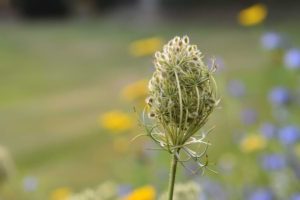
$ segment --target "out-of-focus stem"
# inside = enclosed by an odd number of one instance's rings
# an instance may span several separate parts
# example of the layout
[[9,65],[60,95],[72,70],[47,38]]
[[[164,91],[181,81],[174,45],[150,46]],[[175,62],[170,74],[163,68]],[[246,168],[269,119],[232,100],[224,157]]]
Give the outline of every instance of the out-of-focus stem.
[[[176,174],[177,164],[178,161],[175,153],[174,152],[171,162],[169,178],[169,187],[168,196],[168,200],[173,200],[174,187],[175,183]],[[179,151],[180,150],[176,151],[179,152]]]

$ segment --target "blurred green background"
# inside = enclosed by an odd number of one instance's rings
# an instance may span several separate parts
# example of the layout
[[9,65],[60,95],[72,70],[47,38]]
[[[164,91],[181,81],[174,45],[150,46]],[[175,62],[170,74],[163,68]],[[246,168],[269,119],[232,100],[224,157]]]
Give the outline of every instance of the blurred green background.
[[[280,11],[281,4],[270,4],[268,18],[260,24],[249,27],[240,25],[236,18],[240,10],[252,2],[232,3],[228,6],[218,4],[188,7],[183,11],[176,6],[166,11],[142,1],[144,6],[131,2],[121,6],[114,5],[102,13],[87,11],[59,16],[29,16],[20,11],[19,14],[6,9],[0,23],[0,144],[9,151],[14,163],[13,171],[8,181],[1,186],[0,198],[6,200],[35,200],[49,199],[53,190],[63,187],[67,187],[76,192],[88,187],[92,187],[107,180],[112,180],[120,184],[128,184],[134,188],[143,185],[154,185],[159,193],[167,187],[169,159],[168,153],[147,151],[145,146],[151,145],[148,138],[141,138],[118,150],[115,140],[119,137],[129,140],[144,130],[137,128],[120,133],[112,133],[101,126],[99,119],[103,113],[112,110],[121,110],[131,115],[136,102],[125,101],[121,96],[123,88],[136,81],[150,78],[154,69],[152,63],[152,55],[134,56],[130,54],[129,47],[134,41],[146,38],[159,37],[165,42],[177,35],[188,35],[192,43],[197,44],[204,55],[207,63],[209,58],[215,57],[222,60],[220,69],[216,76],[222,108],[215,111],[205,129],[207,130],[213,125],[217,125],[208,140],[213,144],[209,149],[209,159],[212,163],[211,168],[218,169],[218,163],[224,154],[229,155],[234,159],[234,168],[232,172],[215,174],[208,171],[204,176],[198,175],[195,179],[211,179],[223,184],[226,192],[231,193],[235,187],[257,185],[270,186],[272,181],[267,173],[261,170],[257,161],[257,153],[245,153],[240,150],[238,139],[250,133],[257,133],[262,123],[268,121],[276,123],[280,126],[291,123],[299,125],[299,99],[285,107],[289,116],[279,123],[274,115],[274,109],[268,99],[268,93],[273,86],[283,85],[295,91],[295,96],[299,90],[299,71],[287,70],[281,60],[281,51],[271,52],[263,49],[260,40],[262,35],[269,31],[274,31],[288,37],[294,46],[300,45],[300,34],[298,5]],[[228,84],[231,80],[242,80],[245,86],[245,95],[241,98],[234,98],[228,92]],[[254,122],[250,124],[241,122],[241,111],[245,108],[252,108],[256,110]],[[180,166],[178,182],[188,180],[192,177]],[[271,150],[286,152],[285,148],[271,142]],[[297,179],[290,193],[300,191],[299,179]],[[229,195],[228,199],[241,199],[242,193]],[[293,173],[288,171],[286,177]],[[26,191],[26,184],[30,186]]]

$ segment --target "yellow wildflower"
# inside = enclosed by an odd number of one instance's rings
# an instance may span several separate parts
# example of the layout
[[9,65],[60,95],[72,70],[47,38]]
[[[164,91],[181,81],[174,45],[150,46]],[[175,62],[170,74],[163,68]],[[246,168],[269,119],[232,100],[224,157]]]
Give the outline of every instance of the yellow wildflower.
[[139,188],[135,190],[122,200],[155,200],[156,193],[154,188],[151,186],[145,186],[140,188]]
[[138,40],[135,41],[130,44],[129,49],[130,54],[137,57],[149,55],[151,55],[163,46],[163,41],[161,38],[157,37],[151,37],[153,38],[149,38]]
[[144,99],[147,97],[148,93],[148,81],[144,79],[137,81],[124,87],[121,93],[122,98],[128,101],[142,101],[144,104]]
[[68,200],[71,195],[71,191],[70,188],[66,187],[61,187],[63,188],[59,188],[55,190],[51,193],[50,200]]
[[265,19],[267,15],[267,8],[264,4],[258,3],[257,3],[245,9],[241,10],[238,16],[238,20],[241,25],[245,26],[249,26],[256,25],[263,22]]
[[252,134],[245,138],[244,139],[241,143],[240,147],[243,152],[245,153],[249,153],[260,150],[264,149],[266,146],[266,142],[265,138],[258,134]]
[[99,119],[99,122],[102,127],[113,132],[122,132],[127,131],[133,128],[134,124],[133,120],[130,115],[127,114],[123,112],[115,110],[116,111],[112,111],[102,114]]

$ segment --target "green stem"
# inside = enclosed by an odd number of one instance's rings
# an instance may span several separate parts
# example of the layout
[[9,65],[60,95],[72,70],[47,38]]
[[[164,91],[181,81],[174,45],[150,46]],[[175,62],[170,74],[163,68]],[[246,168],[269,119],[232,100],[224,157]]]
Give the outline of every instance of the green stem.
[[[172,200],[173,199],[173,195],[175,182],[176,175],[177,163],[178,162],[177,158],[175,154],[173,154],[173,155],[170,168],[169,181],[169,185],[168,200]],[[176,151],[179,152],[179,150]]]

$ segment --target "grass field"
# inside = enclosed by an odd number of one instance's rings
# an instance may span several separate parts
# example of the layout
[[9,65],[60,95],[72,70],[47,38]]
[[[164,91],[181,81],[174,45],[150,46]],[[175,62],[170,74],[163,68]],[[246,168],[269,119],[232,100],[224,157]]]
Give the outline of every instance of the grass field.
[[[35,200],[47,199],[52,190],[59,187],[69,187],[75,191],[96,185],[106,180],[113,180],[117,182],[136,186],[148,184],[158,185],[165,188],[160,177],[167,177],[168,157],[163,153],[145,165],[136,159],[137,151],[144,138],[133,143],[129,152],[122,154],[115,152],[112,147],[113,136],[99,126],[98,118],[101,113],[114,109],[122,109],[127,112],[132,112],[132,105],[120,100],[120,91],[127,84],[137,80],[150,77],[152,73],[152,56],[136,58],[129,55],[128,46],[133,40],[154,36],[159,36],[167,40],[176,35],[188,34],[193,42],[197,44],[207,58],[214,56],[224,59],[225,68],[217,75],[222,101],[222,109],[215,112],[209,123],[217,125],[209,140],[214,144],[209,151],[212,161],[217,161],[223,152],[235,151],[232,136],[236,132],[255,131],[262,121],[269,121],[272,117],[271,108],[266,97],[270,86],[284,84],[295,88],[299,82],[299,74],[284,70],[280,65],[276,66],[271,62],[268,54],[261,49],[259,38],[266,31],[272,29],[289,36],[295,45],[300,45],[300,28],[296,26],[298,22],[270,24],[266,27],[243,28],[233,25],[182,24],[160,25],[149,28],[124,25],[105,21],[95,21],[87,23],[61,22],[2,24],[0,28],[0,143],[10,150],[15,162],[15,175],[2,189],[3,199],[16,200]],[[244,80],[247,92],[242,101],[231,98],[227,93],[226,84],[231,79]],[[245,107],[252,107],[258,111],[258,119],[256,125],[244,126],[240,121],[240,110]],[[25,176],[36,176],[39,183],[37,191],[29,193],[23,191],[22,181]],[[291,122],[299,123],[298,104],[291,108]],[[204,175],[219,180],[223,179],[222,175],[208,174]],[[241,165],[236,173],[247,173]],[[180,169],[181,179],[185,179],[183,169]],[[244,162],[251,163],[252,155]],[[243,157],[241,153],[237,152],[238,157]]]

